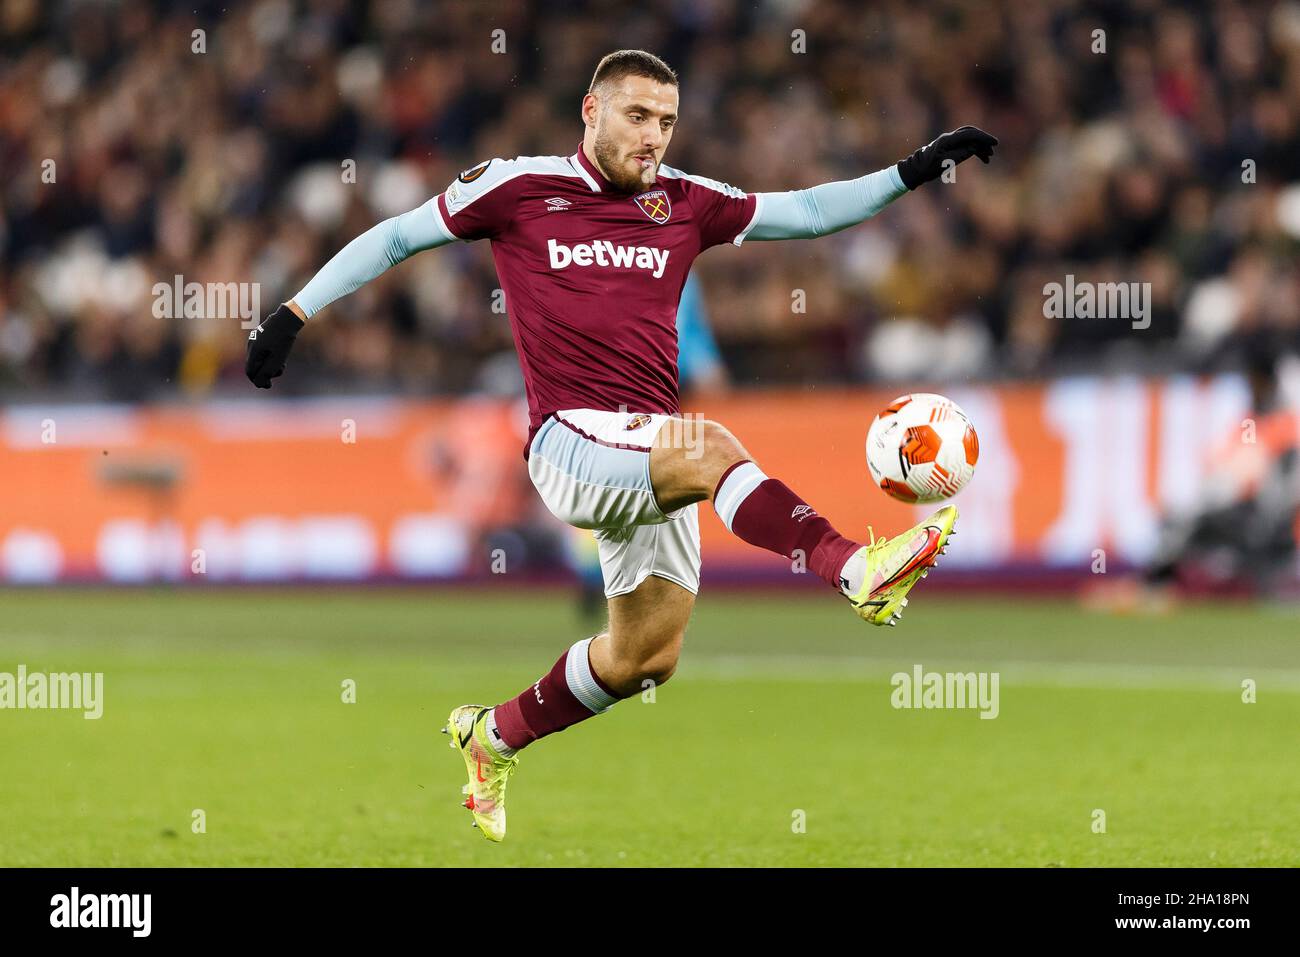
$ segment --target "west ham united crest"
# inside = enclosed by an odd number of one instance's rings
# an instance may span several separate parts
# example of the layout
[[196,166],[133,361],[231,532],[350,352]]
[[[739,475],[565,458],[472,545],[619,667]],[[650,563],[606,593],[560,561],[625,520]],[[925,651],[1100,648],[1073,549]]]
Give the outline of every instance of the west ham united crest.
[[665,190],[659,189],[637,195],[633,200],[644,213],[655,223],[662,224],[667,222],[671,214],[671,204]]

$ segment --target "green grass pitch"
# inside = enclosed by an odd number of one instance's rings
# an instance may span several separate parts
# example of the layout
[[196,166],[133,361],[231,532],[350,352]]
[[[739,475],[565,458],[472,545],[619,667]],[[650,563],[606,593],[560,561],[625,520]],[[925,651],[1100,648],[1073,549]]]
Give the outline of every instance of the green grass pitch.
[[[534,681],[572,640],[590,633],[562,592],[152,590],[0,592],[0,671],[103,671],[105,712],[97,722],[72,711],[0,711],[0,866],[441,865],[995,865],[999,866],[1294,865],[1300,863],[1300,618],[1293,609],[1202,604],[1166,617],[1106,617],[1065,602],[927,597],[923,585],[898,629],[867,628],[829,594],[702,594],[677,676],[646,702],[638,698],[526,750],[510,788],[510,834],[501,846],[485,842],[459,804],[464,769],[438,730],[452,705],[502,700]],[[890,676],[920,663],[927,671],[998,671],[1001,713],[990,721],[969,710],[899,710],[892,707]],[[1257,702],[1242,702],[1244,679],[1256,681]],[[356,682],[356,703],[342,702],[344,680]],[[191,830],[194,810],[204,812],[206,832]],[[1093,831],[1096,809],[1105,812],[1105,834]]]

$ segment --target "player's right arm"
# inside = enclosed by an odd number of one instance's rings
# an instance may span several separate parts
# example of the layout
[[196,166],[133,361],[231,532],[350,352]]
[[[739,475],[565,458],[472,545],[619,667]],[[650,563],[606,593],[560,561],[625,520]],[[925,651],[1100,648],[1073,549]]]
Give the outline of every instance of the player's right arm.
[[291,347],[306,320],[337,299],[353,291],[418,252],[455,241],[494,237],[507,225],[512,207],[509,189],[499,189],[513,179],[515,161],[490,160],[462,172],[445,191],[415,209],[383,221],[350,241],[288,302],[280,305],[249,337],[246,358],[246,376],[259,388],[271,388],[271,380],[283,374]]

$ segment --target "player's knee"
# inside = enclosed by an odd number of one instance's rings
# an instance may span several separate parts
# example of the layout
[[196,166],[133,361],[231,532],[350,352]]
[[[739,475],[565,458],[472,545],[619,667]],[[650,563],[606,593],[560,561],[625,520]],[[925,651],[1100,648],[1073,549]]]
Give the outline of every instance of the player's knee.
[[637,694],[646,687],[646,681],[658,686],[664,683],[675,673],[684,634],[679,631],[647,636],[644,640],[620,642],[624,650],[615,658],[616,674],[610,676],[625,694]]
[[675,672],[679,660],[680,640],[670,647],[659,650],[642,662],[638,670],[640,675],[639,680],[644,689],[646,681],[655,686],[662,685],[668,681]]
[[711,497],[724,472],[737,462],[751,458],[748,452],[735,436],[724,425],[710,420],[703,423],[703,434],[702,476],[705,486],[702,490]]
[[748,454],[737,438],[723,424],[710,420],[705,420],[702,427],[703,437],[703,445],[709,457],[727,460],[731,460],[736,456],[744,456]]
[[689,417],[671,420],[660,433],[651,466],[655,491],[663,510],[672,511],[685,505],[710,499],[722,475],[731,465],[750,457],[738,440],[722,425],[715,421]]

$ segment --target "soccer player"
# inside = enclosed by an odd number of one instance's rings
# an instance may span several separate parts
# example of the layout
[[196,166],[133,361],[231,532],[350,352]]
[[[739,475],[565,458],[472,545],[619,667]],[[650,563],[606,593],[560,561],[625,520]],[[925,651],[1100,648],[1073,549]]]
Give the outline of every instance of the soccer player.
[[260,389],[282,374],[293,341],[310,316],[416,252],[456,241],[490,240],[523,372],[530,411],[530,433],[524,453],[531,480],[550,511],[569,524],[595,530],[608,602],[608,630],[573,644],[548,671],[515,698],[492,707],[465,705],[452,710],[446,729],[468,768],[465,805],[489,840],[505,837],[507,787],[522,748],[591,717],[673,674],[698,587],[700,560],[697,503],[708,501],[729,531],[751,544],[806,563],[873,625],[895,624],[912,588],[944,552],[958,512],[948,505],[896,538],[872,538],[865,544],[842,535],[785,483],[768,475],[724,425],[679,414],[675,318],[680,294],[695,256],[715,245],[823,236],[865,220],[902,195],[974,155],[987,164],[998,140],[973,126],[946,133],[886,170],[792,192],[756,194],[663,165],[678,116],[678,76],[661,59],[646,52],[625,49],[603,57],[581,105],[584,138],[573,155],[490,159],[461,173],[443,194],[358,236],[249,335],[246,373]]

